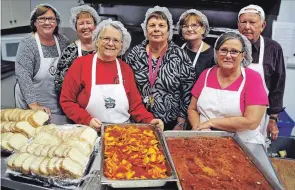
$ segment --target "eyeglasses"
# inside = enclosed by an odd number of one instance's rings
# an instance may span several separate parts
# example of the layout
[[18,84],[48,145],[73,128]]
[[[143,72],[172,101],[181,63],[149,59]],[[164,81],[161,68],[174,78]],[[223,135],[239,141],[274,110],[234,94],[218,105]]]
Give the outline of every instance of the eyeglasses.
[[189,27],[193,30],[195,30],[199,28],[201,26],[198,24],[193,24],[189,25],[182,25],[182,29],[184,30],[188,30],[189,28]]
[[111,40],[115,45],[121,44],[123,42],[120,40],[115,38],[107,37],[100,37],[100,38],[103,42],[103,43],[107,44],[110,43]]
[[56,22],[56,18],[54,17],[38,17],[37,19],[39,23],[45,23],[46,21],[47,19],[49,23],[55,23]]
[[218,54],[222,56],[226,56],[228,53],[229,52],[232,57],[236,57],[241,53],[243,53],[243,51],[233,50],[223,49],[219,49],[218,52]]

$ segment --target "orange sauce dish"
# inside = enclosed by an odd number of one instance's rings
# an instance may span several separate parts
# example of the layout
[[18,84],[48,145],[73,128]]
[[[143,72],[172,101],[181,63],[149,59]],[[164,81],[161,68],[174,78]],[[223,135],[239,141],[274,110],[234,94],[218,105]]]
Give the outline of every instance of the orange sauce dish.
[[166,139],[171,156],[174,164],[183,190],[205,190],[209,189],[248,190],[270,190],[272,188],[261,173],[249,159],[236,142],[230,137],[202,137],[180,138],[172,138],[166,138]]
[[152,129],[148,128],[131,126],[125,127],[121,127],[114,125],[106,128],[104,134],[104,156],[105,154],[104,163],[104,174],[107,178],[112,179],[154,179],[159,179],[168,178],[167,173],[166,160],[163,151],[159,147],[159,143]]

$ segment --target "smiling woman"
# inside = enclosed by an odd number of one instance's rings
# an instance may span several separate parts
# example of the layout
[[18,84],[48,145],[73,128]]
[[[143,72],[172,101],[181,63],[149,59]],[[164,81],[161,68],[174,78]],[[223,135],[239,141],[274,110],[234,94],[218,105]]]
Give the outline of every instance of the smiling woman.
[[233,132],[237,132],[243,141],[260,144],[265,144],[264,138],[260,131],[260,122],[268,104],[267,96],[259,73],[250,69],[246,68],[252,61],[251,52],[251,45],[247,38],[237,32],[227,32],[220,36],[215,43],[215,49],[214,56],[218,66],[206,70],[201,74],[192,91],[192,98],[188,110],[188,114],[189,120],[192,126],[193,130],[223,130]]
[[60,98],[60,103],[66,115],[76,123],[88,125],[99,131],[103,122],[110,123],[120,123],[129,122],[131,117],[137,122],[152,123],[163,129],[163,123],[160,119],[155,119],[153,115],[145,109],[135,84],[133,72],[129,66],[121,60],[116,57],[123,54],[129,48],[131,40],[131,36],[121,22],[109,19],[101,22],[93,32],[92,39],[96,53],[89,55],[77,58],[69,69],[65,77]]
[[57,70],[55,74],[55,87],[58,97],[60,94],[64,78],[69,68],[72,64],[74,60],[78,57],[90,54],[94,52],[94,47],[92,43],[92,33],[97,25],[101,20],[95,9],[87,5],[80,6],[71,8],[71,17],[69,21],[72,29],[76,31],[78,39],[72,43],[64,49],[60,58],[57,65]]
[[208,44],[203,41],[208,34],[210,29],[209,27],[209,23],[207,18],[204,14],[199,11],[194,9],[191,9],[186,11],[181,15],[177,24],[177,28],[182,37],[185,41],[182,47],[187,53],[191,60],[196,72],[196,79],[198,79],[202,71],[213,66],[214,66],[213,56],[214,52],[213,48]]
[[174,129],[183,130],[186,120],[186,111],[189,103],[190,95],[190,91],[195,81],[195,72],[189,57],[184,51],[172,41],[173,31],[173,25],[172,16],[167,8],[157,6],[147,10],[144,22],[141,24],[146,40],[132,49],[128,55],[126,60],[133,70],[135,74],[136,83],[146,107],[157,117],[162,119],[165,123],[165,129],[168,130]]
[[69,40],[65,36],[58,33],[58,28],[60,21],[60,16],[55,8],[48,4],[40,4],[31,12],[30,24],[33,32],[27,36],[20,42],[16,57],[15,68],[17,83],[15,87],[15,93],[16,107],[25,109],[29,108],[33,110],[44,110],[48,113],[61,114],[62,112],[60,108],[54,86],[54,76],[56,69],[57,62],[62,50],[69,44]]

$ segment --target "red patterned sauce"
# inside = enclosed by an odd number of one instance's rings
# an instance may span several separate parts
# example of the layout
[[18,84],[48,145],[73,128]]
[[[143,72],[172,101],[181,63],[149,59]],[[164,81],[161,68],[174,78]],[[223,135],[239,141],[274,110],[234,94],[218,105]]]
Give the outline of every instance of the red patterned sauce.
[[230,137],[195,137],[191,138],[167,138],[167,144],[177,172],[183,190],[192,190],[231,189],[242,190],[240,189],[249,190],[268,190],[272,188],[261,173],[249,159],[236,142]]

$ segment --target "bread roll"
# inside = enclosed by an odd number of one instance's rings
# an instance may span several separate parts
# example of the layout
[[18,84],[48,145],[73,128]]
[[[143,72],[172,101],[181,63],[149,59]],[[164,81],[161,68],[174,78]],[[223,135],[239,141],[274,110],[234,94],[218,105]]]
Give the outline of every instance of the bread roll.
[[27,152],[31,154],[34,154],[35,150],[40,144],[36,144],[32,143],[34,144],[30,144],[27,149]]
[[61,143],[61,139],[46,132],[42,132],[35,136],[35,137],[33,141],[34,143],[47,145],[51,144],[52,145],[59,145]]
[[71,137],[72,130],[64,130],[63,134],[62,135],[62,140],[65,141],[68,139],[69,139],[70,135]]
[[30,146],[28,145],[25,145],[21,146],[21,147],[19,151],[22,153],[28,152],[27,151],[28,147]]
[[35,113],[37,112],[32,110],[27,110],[27,112],[24,117],[25,122],[26,121],[29,121],[29,118]]
[[50,158],[54,157],[55,150],[56,150],[58,146],[56,145],[52,145],[48,152],[48,157],[52,157]]
[[14,161],[19,155],[21,153],[15,153],[13,154],[8,158],[7,165],[8,168],[13,170],[14,169],[13,165]]
[[63,173],[66,175],[64,176],[68,176],[72,178],[78,178],[82,177],[83,173],[83,167],[79,164],[69,158],[65,158],[62,162],[62,168],[61,166]]
[[26,174],[29,174],[30,172],[30,168],[31,164],[35,161],[36,158],[37,160],[37,157],[33,155],[30,155],[23,163],[21,169],[22,172]]
[[77,140],[79,139],[74,138],[70,138],[65,142],[64,143],[64,144],[77,149],[81,153],[86,156],[90,156],[91,152],[92,152],[92,148],[91,145],[88,144],[88,142],[84,142]]
[[36,147],[34,153],[35,156],[41,156],[41,153],[43,149],[46,145],[38,144],[40,145]]
[[8,142],[9,146],[16,150],[19,150],[23,144],[25,144],[28,140],[29,139],[25,136],[19,133],[15,133],[12,137],[11,136]]
[[18,132],[23,134],[30,138],[31,137],[35,136],[35,128],[31,126],[29,122],[25,121],[20,121],[22,122],[17,122],[15,126],[15,130]]
[[65,158],[60,158],[55,162],[54,169],[54,175],[60,176],[62,174],[61,170],[62,162],[64,159]]
[[43,148],[42,152],[41,152],[40,156],[45,156],[43,157],[48,156],[48,153],[50,149],[52,146],[53,145],[45,145]]
[[7,121],[3,127],[3,132],[15,132],[15,127],[14,129],[15,125],[15,122],[9,121],[8,123]]
[[70,148],[72,149],[68,152],[67,157],[68,157],[72,160],[81,165],[83,168],[86,167],[87,163],[89,159],[89,158],[84,155],[81,153],[75,148]]
[[23,111],[19,113],[19,121],[27,121],[25,120],[27,115],[32,113],[30,112],[32,111],[27,110],[23,110]]
[[29,123],[30,122],[32,126],[36,127],[41,126],[49,119],[49,115],[43,111],[36,111],[35,113],[31,115],[32,116],[28,118]]
[[46,157],[41,163],[39,169],[41,175],[45,175],[45,176],[49,175],[48,170],[48,166],[50,158],[48,157]]
[[13,110],[9,113],[8,118],[9,121],[17,121],[17,115],[18,109],[11,109]]
[[43,157],[37,157],[34,161],[30,166],[30,170],[32,173],[40,175],[40,173],[39,169],[40,165],[45,158]]
[[54,156],[62,158],[60,157],[64,157],[64,153],[68,147],[69,146],[63,145],[59,145],[61,146],[58,146],[54,153]]
[[36,134],[43,132],[47,132],[51,134],[54,134],[50,131],[54,130],[55,131],[57,129],[55,124],[50,124],[48,125],[44,125],[36,128]]
[[26,159],[31,155],[27,153],[20,153],[19,156],[16,157],[13,163],[14,170],[15,169],[21,169],[22,165]]
[[54,169],[56,161],[60,158],[57,157],[54,157],[50,159],[48,164],[48,168],[47,168],[49,175],[54,175]]
[[10,121],[9,118],[9,116],[13,110],[14,109],[5,109],[1,112],[3,112],[3,114],[1,118],[2,121]]
[[97,138],[97,132],[93,129],[89,127],[86,127],[83,131],[78,138],[82,141],[87,142],[91,145],[95,145],[94,144]]
[[[4,127],[6,123],[6,121],[1,121],[1,133],[7,132],[4,130]],[[3,130],[4,130],[4,131]]]
[[13,149],[9,144],[8,142],[9,140],[13,135],[13,133],[9,132],[5,133],[2,133],[1,136],[1,149],[4,150],[12,151]]

